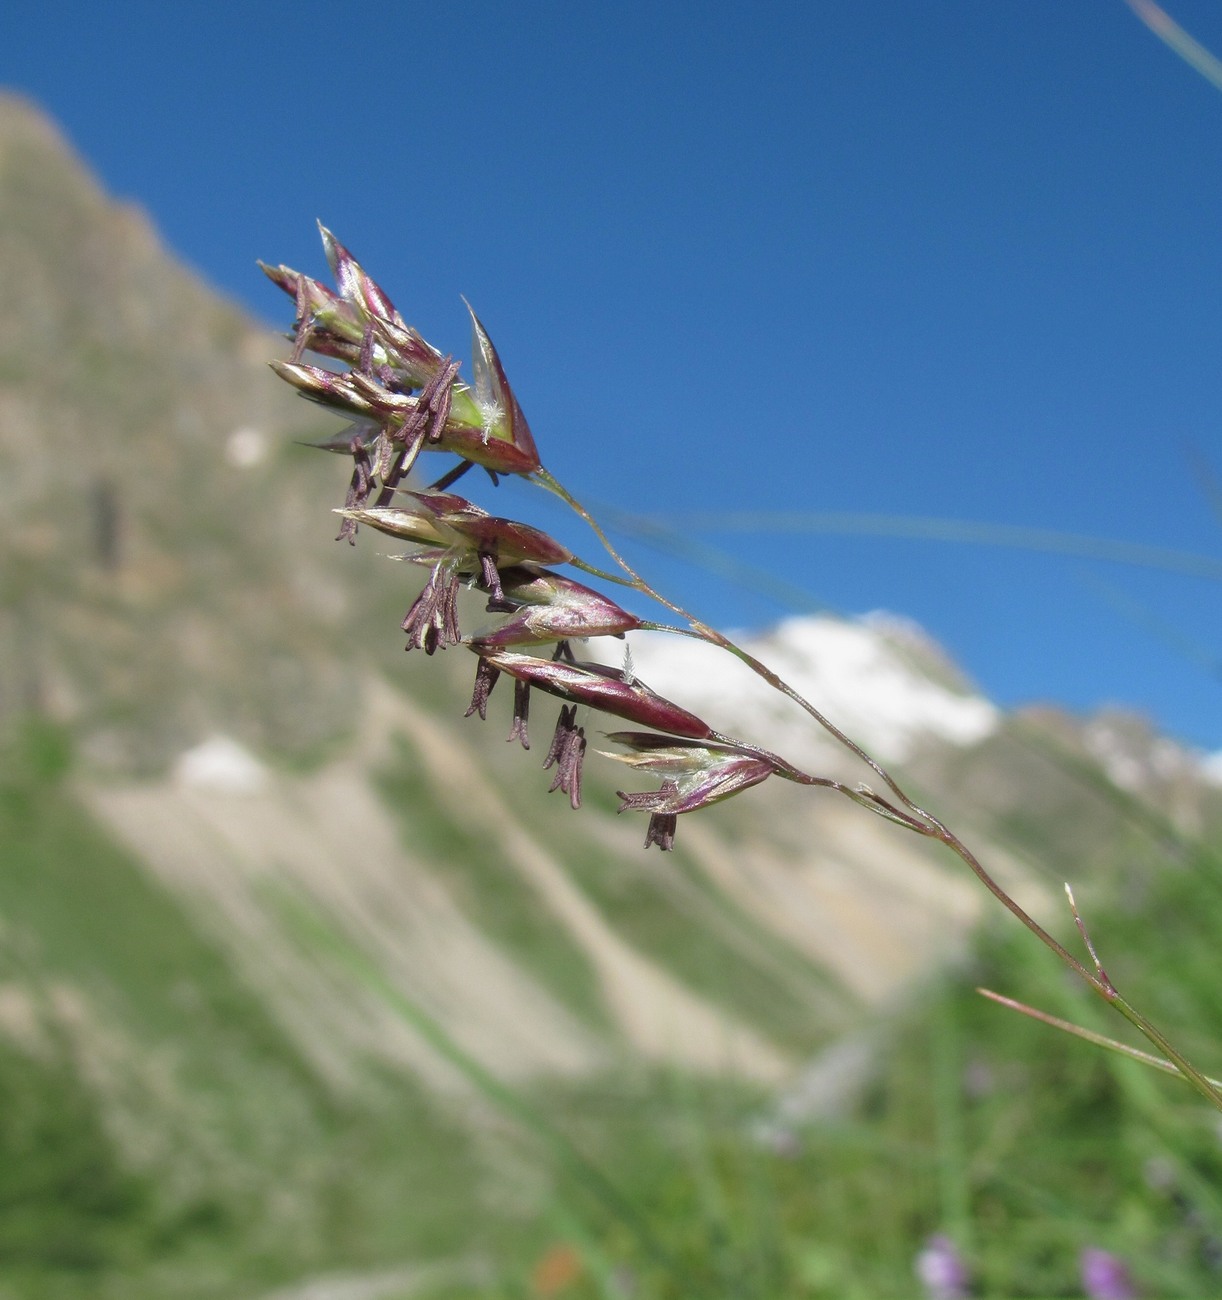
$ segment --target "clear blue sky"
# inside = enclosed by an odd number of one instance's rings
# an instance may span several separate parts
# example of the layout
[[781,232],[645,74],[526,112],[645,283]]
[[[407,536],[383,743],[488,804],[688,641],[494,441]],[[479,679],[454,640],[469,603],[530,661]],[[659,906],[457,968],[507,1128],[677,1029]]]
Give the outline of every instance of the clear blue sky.
[[[111,190],[146,207],[178,255],[267,320],[284,322],[286,304],[253,268],[256,256],[322,272],[313,218],[323,217],[382,281],[403,312],[441,347],[466,353],[465,293],[496,339],[548,465],[577,492],[633,512],[720,515],[722,527],[684,533],[805,588],[812,599],[849,614],[882,606],[917,618],[1003,704],[1054,698],[1078,710],[1124,700],[1194,744],[1222,749],[1222,588],[1214,579],[1058,554],[870,536],[730,530],[732,512],[851,513],[945,518],[1077,533],[1222,557],[1222,525],[1186,449],[1195,448],[1222,474],[1222,94],[1157,41],[1121,0],[903,0],[743,6],[667,3],[240,4],[213,3],[17,6],[5,15],[0,82],[27,92],[52,113]],[[768,597],[642,552],[647,568],[717,622],[762,625],[783,611]],[[1164,0],[1174,18],[1222,52],[1222,8],[1213,0]]]

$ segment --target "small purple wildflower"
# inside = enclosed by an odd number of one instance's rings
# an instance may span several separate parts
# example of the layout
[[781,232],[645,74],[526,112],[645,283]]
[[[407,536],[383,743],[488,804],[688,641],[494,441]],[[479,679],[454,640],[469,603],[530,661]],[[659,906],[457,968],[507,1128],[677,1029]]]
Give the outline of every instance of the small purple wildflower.
[[1085,1247],[1080,1254],[1080,1274],[1083,1288],[1088,1300],[1136,1300],[1137,1293],[1126,1266],[1120,1258],[1102,1249],[1095,1247]]
[[915,1259],[914,1271],[923,1288],[925,1300],[967,1300],[970,1294],[970,1275],[966,1265],[951,1239],[942,1233],[929,1238]]

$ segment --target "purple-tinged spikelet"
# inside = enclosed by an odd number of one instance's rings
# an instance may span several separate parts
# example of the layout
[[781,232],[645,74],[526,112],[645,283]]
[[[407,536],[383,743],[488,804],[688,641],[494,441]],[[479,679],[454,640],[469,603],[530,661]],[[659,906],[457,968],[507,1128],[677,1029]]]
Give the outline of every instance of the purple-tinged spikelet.
[[707,743],[648,733],[614,732],[607,738],[629,750],[628,754],[604,752],[606,756],[664,777],[659,790],[644,792],[617,792],[622,802],[618,811],[642,811],[651,813],[645,846],[657,843],[664,851],[673,848],[678,816],[716,803],[764,781],[778,769],[770,757],[728,745]]
[[711,736],[712,730],[704,721],[636,681],[628,682],[619,670],[592,663],[566,663],[503,650],[489,650],[473,645],[477,653],[494,667],[523,683],[574,704],[581,704],[672,735],[700,740]]

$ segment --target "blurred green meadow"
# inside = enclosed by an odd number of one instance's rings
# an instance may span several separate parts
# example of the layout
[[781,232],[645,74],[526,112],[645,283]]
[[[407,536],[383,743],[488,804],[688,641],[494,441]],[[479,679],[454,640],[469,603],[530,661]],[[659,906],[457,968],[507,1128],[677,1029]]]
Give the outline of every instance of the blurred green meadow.
[[[776,1090],[698,1079],[675,1069],[639,1069],[577,1084],[508,1085],[474,1062],[411,997],[389,990],[374,966],[301,900],[283,902],[302,946],[334,956],[435,1043],[470,1087],[465,1102],[443,1104],[396,1073],[372,1078],[356,1105],[335,1100],[221,955],[71,797],[72,746],[59,729],[29,723],[6,748],[0,790],[0,915],[5,919],[0,988],[54,1008],[0,1049],[0,1296],[263,1296],[308,1276],[386,1278],[384,1295],[900,1296],[914,1294],[913,1259],[931,1233],[949,1232],[969,1263],[978,1296],[1075,1296],[1078,1251],[1098,1245],[1125,1258],[1145,1295],[1208,1295],[1222,1263],[1219,1120],[1178,1083],[997,1008],[973,992],[981,983],[1108,1034],[1117,1032],[1104,1011],[1001,916],[989,919],[951,969],[933,973],[885,1015],[862,1019],[879,1044],[864,1082],[827,1117],[779,1118]],[[1091,924],[1114,979],[1202,1062],[1216,1052],[1219,1017],[1214,938],[1222,917],[1220,858],[1142,813],[1129,818],[1119,890],[1090,889]],[[498,908],[503,941],[547,967],[583,1011],[596,1003],[572,976],[573,956],[536,940],[529,915]],[[473,891],[497,896],[496,861],[462,850],[461,830],[440,818],[424,832],[452,846]],[[724,956],[695,937],[682,965],[711,971]],[[97,1039],[71,1017],[105,1007]],[[405,1261],[437,1267],[394,1288]],[[793,1016],[780,997],[771,1017],[779,1037]],[[155,1070],[133,1070],[129,1056],[152,1058]],[[87,990],[89,1002],[73,1008],[70,989]]]

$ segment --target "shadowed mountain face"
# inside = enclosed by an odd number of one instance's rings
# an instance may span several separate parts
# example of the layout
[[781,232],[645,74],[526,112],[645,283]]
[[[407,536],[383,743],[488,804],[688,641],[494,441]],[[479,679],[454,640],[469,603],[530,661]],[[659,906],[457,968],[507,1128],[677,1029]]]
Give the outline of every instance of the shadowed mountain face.
[[[0,1237],[0,1257],[37,1276],[67,1267],[53,1243],[66,1235],[87,1244],[81,1295],[159,1295],[156,1268],[183,1267],[195,1279],[174,1295],[233,1296],[233,1277],[274,1281],[338,1263],[380,1267],[495,1242],[541,1202],[550,1177],[506,1139],[483,1076],[570,1115],[608,1091],[646,1103],[660,1069],[764,1101],[875,1009],[902,1005],[941,960],[962,952],[987,898],[958,868],[894,827],[822,794],[766,787],[683,827],[675,855],[642,854],[643,824],[614,815],[616,774],[593,767],[581,813],[548,796],[539,753],[506,746],[508,690],[494,697],[487,725],[464,717],[471,666],[467,651],[403,658],[395,628],[420,581],[412,566],[388,566],[366,536],[355,550],[331,541],[346,467],[292,443],[329,426],[270,377],[265,363],[287,349],[169,258],[142,215],[107,198],[47,122],[25,102],[0,96],[0,498],[10,530],[0,561],[0,727],[7,740],[0,792],[0,1089],[59,1134],[57,1176],[14,1183],[42,1227]],[[1081,873],[1217,823],[1217,797],[1188,761],[1127,724],[1093,730],[1052,714],[1005,720],[911,627],[818,620],[785,624],[759,648],[915,775],[923,798],[971,831],[972,843],[1029,906],[1050,908],[1048,886],[1069,866]],[[641,675],[721,726],[848,776],[852,770],[775,697],[763,699],[722,663],[642,641]],[[39,1156],[0,1118],[0,1169],[30,1169]],[[130,1265],[144,1290],[99,1290]],[[110,1199],[103,1208],[71,1191],[92,1178]]]

